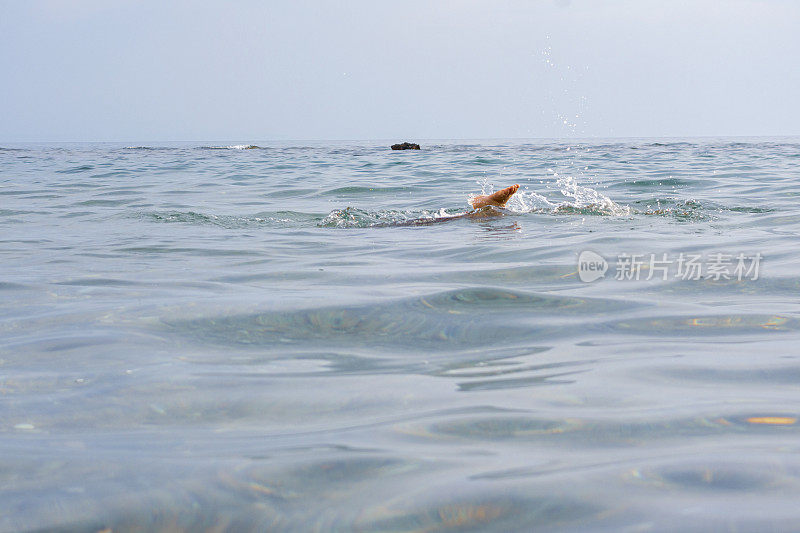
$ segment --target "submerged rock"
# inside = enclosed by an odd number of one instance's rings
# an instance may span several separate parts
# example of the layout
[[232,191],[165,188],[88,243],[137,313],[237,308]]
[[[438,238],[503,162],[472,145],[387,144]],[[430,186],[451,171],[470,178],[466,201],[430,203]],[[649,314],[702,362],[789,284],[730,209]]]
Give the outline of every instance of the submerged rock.
[[411,149],[416,150],[420,150],[420,145],[415,143],[403,142],[404,143],[395,144],[391,146],[392,151],[393,150],[406,150]]

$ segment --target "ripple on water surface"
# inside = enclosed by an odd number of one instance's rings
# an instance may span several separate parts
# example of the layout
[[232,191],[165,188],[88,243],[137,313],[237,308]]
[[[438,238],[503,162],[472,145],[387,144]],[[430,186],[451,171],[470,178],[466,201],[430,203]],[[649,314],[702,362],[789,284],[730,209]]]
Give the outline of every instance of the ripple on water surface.
[[328,307],[296,311],[274,312],[168,321],[168,325],[176,331],[198,340],[227,344],[270,346],[322,342],[326,345],[382,346],[407,352],[408,348],[450,351],[474,346],[495,347],[545,338],[558,332],[558,322],[571,322],[582,317],[591,320],[598,312],[613,309],[634,308],[637,304],[599,299],[570,297],[547,294],[537,294],[484,287],[442,292],[381,304],[347,307]]

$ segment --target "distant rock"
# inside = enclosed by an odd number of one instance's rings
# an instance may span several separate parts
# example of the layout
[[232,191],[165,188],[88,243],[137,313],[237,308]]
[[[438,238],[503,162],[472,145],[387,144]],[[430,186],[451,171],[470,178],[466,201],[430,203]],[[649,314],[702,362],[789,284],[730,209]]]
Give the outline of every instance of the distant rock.
[[391,145],[391,150],[420,150],[420,145],[415,143],[403,142],[403,143]]

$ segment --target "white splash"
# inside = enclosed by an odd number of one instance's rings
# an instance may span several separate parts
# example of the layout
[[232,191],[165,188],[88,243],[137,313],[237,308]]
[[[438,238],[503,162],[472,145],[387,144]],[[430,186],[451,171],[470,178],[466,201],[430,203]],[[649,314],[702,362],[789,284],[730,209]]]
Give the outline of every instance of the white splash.
[[[574,177],[560,177],[556,172],[556,185],[562,195],[569,200],[559,202],[551,200],[545,196],[523,186],[518,191],[508,202],[505,207],[509,211],[520,214],[527,213],[564,213],[574,210],[588,210],[598,215],[625,216],[632,214],[629,206],[617,204],[609,198],[596,190],[585,186],[579,185]],[[481,189],[480,195],[488,194],[498,188],[493,186],[487,177],[477,181]],[[470,201],[477,195],[470,195]]]
[[220,150],[242,150],[257,149],[261,147],[252,144],[248,145],[241,144],[243,145],[212,146],[202,146],[201,149]]
[[468,205],[472,206],[472,200],[477,196],[485,195],[489,194],[494,191],[492,184],[490,180],[486,175],[483,178],[476,181],[480,188],[480,193],[476,194],[468,194],[467,199]]
[[524,213],[548,211],[553,211],[559,206],[552,202],[542,195],[533,191],[521,188],[509,201],[506,205],[506,209],[515,213]]
[[567,202],[567,206],[576,208],[593,207],[606,212],[612,215],[619,216],[630,215],[630,207],[617,204],[606,196],[591,188],[579,185],[573,177],[558,177],[556,183],[563,195],[574,200],[574,202]]

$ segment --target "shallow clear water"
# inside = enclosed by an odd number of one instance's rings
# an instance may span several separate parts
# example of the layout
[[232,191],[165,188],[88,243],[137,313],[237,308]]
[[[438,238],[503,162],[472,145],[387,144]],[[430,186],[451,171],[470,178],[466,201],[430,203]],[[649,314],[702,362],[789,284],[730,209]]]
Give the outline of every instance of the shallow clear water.
[[[57,528],[84,530],[327,530],[404,531],[548,529],[599,530],[756,530],[796,528],[800,490],[800,272],[800,138],[560,142],[531,141],[427,142],[421,151],[392,152],[384,142],[262,143],[250,150],[224,144],[3,146],[0,157],[0,531]],[[517,183],[522,187],[507,208],[462,218],[470,195]],[[578,255],[588,249],[609,262],[605,277],[589,283],[579,280]],[[702,275],[681,277],[676,268],[680,254],[701,256]],[[624,256],[643,256],[639,280],[624,278]],[[728,254],[725,275],[712,274],[716,253]],[[733,272],[740,253],[759,271]],[[669,261],[669,272],[650,268],[650,255]]]

